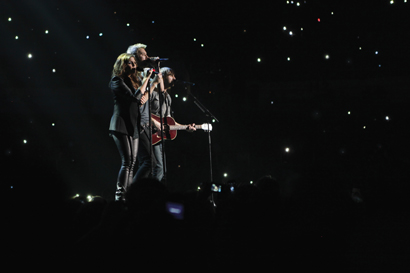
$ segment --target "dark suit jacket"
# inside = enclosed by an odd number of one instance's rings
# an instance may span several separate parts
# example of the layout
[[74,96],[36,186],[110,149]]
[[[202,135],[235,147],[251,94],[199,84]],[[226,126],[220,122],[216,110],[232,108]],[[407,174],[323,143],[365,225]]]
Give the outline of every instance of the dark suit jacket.
[[140,90],[135,90],[132,85],[131,80],[127,77],[123,79],[117,76],[116,76],[111,79],[110,83],[110,87],[113,93],[114,103],[114,109],[109,128],[110,131],[112,131],[128,135],[134,138],[138,138],[140,129],[140,110],[139,112],[140,100],[142,95]]

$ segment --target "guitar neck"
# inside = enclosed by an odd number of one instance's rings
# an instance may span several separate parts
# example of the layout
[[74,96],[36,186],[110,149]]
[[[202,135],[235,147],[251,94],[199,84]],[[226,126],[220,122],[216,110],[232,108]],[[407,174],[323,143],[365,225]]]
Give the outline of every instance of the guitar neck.
[[[178,125],[170,125],[169,128],[171,130],[186,130],[188,126]],[[203,125],[195,125],[195,128],[198,129],[203,129],[202,126]]]

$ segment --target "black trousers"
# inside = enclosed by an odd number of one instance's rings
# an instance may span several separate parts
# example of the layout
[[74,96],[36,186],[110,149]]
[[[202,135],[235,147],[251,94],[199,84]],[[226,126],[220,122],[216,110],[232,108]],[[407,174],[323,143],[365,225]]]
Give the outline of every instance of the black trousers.
[[117,190],[123,193],[126,192],[132,182],[134,170],[138,152],[138,144],[139,140],[138,138],[134,139],[134,137],[119,133],[112,132],[112,136],[120,154],[121,158],[121,167],[117,179]]

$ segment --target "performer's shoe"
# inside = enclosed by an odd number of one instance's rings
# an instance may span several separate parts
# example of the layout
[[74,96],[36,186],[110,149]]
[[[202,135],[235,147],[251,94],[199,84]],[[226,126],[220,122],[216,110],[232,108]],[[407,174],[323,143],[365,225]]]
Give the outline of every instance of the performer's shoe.
[[124,192],[123,188],[117,188],[116,192],[115,193],[115,201],[125,201],[125,190]]

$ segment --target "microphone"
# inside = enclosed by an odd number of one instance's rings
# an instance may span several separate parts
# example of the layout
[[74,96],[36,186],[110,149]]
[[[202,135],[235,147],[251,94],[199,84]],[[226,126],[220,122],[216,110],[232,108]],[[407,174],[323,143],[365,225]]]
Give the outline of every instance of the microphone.
[[[147,71],[151,69],[152,68],[147,68],[137,67],[136,70],[139,71],[146,73],[149,72]],[[159,74],[159,72],[156,72],[155,69],[153,69],[152,74]]]

